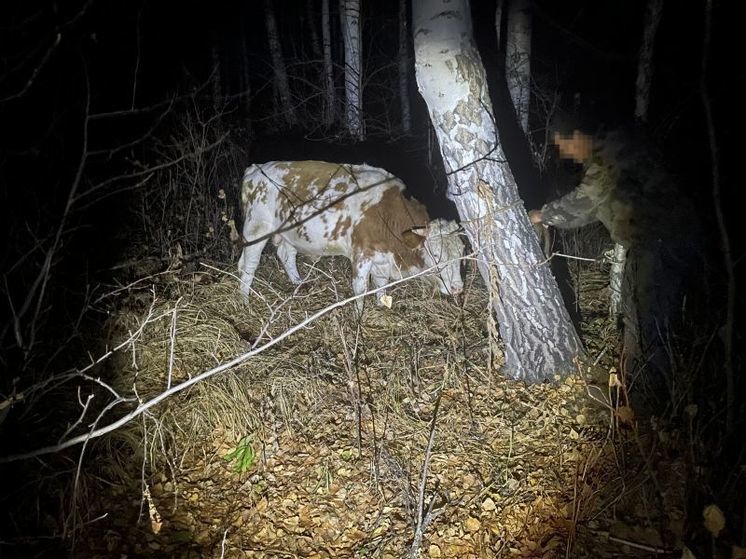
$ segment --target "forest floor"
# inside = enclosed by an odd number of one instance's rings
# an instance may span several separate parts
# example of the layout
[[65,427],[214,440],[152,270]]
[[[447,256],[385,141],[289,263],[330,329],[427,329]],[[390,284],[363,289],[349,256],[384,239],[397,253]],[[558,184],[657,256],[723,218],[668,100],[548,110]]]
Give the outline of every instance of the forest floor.
[[[601,263],[585,266],[578,288],[590,365],[578,365],[577,374],[549,383],[529,385],[505,378],[498,372],[503,358],[489,321],[489,296],[475,270],[469,270],[463,303],[439,296],[422,280],[393,288],[393,308],[376,307],[371,296],[359,322],[349,305],[332,311],[255,356],[170,398],[115,433],[90,442],[76,489],[78,507],[68,521],[78,526],[74,557],[408,557],[417,533],[421,534],[419,557],[668,557],[680,546],[684,514],[684,473],[679,462],[657,450],[656,438],[664,435],[641,427],[616,384],[619,336],[607,316],[607,270]],[[296,294],[273,255],[265,256],[254,287],[260,294],[248,305],[239,298],[235,276],[206,267],[191,274],[165,274],[118,290],[107,336],[110,347],[131,338],[125,349],[106,362],[101,374],[113,387],[145,401],[165,389],[273,339],[314,312],[350,295],[347,263],[330,259],[308,267],[308,281]]]

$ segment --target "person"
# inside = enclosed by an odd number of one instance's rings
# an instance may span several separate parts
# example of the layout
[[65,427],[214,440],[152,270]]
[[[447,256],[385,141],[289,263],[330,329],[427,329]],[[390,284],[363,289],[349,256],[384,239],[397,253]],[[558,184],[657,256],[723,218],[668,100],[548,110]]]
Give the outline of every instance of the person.
[[604,225],[614,242],[621,244],[628,254],[622,286],[622,322],[624,329],[624,354],[627,371],[658,395],[673,382],[672,356],[668,353],[681,324],[682,307],[688,282],[692,279],[694,266],[699,257],[698,223],[693,208],[676,187],[673,177],[666,171],[655,151],[640,130],[626,129],[596,132],[567,120],[557,120],[551,130],[551,140],[562,158],[583,166],[583,175],[579,185],[569,193],[544,205],[541,209],[529,212],[530,222],[565,229],[573,229],[598,221]]

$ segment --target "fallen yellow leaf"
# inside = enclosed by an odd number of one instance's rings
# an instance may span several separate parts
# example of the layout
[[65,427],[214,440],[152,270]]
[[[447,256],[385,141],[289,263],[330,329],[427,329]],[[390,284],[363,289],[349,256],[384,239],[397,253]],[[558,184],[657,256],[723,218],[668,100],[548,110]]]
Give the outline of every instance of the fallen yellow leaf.
[[481,528],[481,524],[479,520],[473,517],[469,517],[464,523],[464,526],[467,531],[472,533],[477,532]]
[[703,525],[714,537],[718,537],[718,536],[725,526],[725,518],[722,512],[717,505],[711,504],[706,507],[703,511]]

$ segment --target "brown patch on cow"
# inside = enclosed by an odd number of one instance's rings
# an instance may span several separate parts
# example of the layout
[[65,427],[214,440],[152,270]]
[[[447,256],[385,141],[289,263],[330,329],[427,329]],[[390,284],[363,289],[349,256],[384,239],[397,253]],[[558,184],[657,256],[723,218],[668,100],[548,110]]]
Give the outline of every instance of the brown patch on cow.
[[253,206],[257,200],[261,198],[260,202],[266,202],[267,191],[266,186],[262,183],[255,183],[250,180],[243,183],[241,191],[241,198],[244,210],[250,206]]
[[[354,180],[353,175],[349,166],[321,161],[302,161],[298,162],[284,162],[276,164],[278,169],[287,171],[283,183],[292,198],[286,201],[295,206],[311,203],[327,190],[332,180],[340,178],[347,179],[346,183]],[[341,191],[347,189],[345,184]]]
[[402,236],[402,240],[407,247],[411,249],[416,249],[420,247],[424,241],[425,237],[411,231],[405,231]]
[[412,247],[408,246],[404,239],[405,234],[415,228],[428,226],[429,217],[424,206],[414,198],[407,199],[398,187],[392,186],[385,191],[381,200],[363,211],[360,220],[352,232],[353,251],[368,255],[377,252],[392,252],[396,265],[404,269],[414,266],[420,267],[424,266],[424,261],[417,250],[424,244],[424,237],[419,237],[419,241]]
[[307,229],[305,225],[300,225],[295,230],[297,235],[302,238],[307,242],[311,242],[311,239]]
[[[323,223],[327,223],[326,211],[344,207],[349,186],[355,183],[354,166],[320,161],[293,161],[289,162],[275,162],[275,169],[285,172],[278,190],[276,216],[289,224],[296,222],[303,215],[307,216],[312,213],[320,215]],[[334,230],[346,231],[350,226],[338,222]],[[337,196],[329,196],[329,191],[342,193],[337,202],[331,203]],[[301,236],[307,237],[301,231]],[[336,184],[332,187],[333,180]]]
[[349,215],[343,218],[339,218],[330,234],[330,239],[339,239],[346,235],[347,231],[349,230],[352,225],[352,219]]

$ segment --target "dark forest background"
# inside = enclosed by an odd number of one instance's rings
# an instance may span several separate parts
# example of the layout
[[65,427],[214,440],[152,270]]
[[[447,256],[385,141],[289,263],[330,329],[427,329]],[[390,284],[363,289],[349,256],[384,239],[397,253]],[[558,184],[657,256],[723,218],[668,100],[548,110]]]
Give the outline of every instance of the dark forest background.
[[[413,65],[410,84],[414,127],[408,135],[401,130],[397,84],[397,1],[363,1],[364,115],[368,140],[359,144],[346,136],[341,120],[343,83],[338,4],[331,1],[333,54],[338,98],[337,118],[331,128],[322,126],[321,61],[315,57],[310,43],[307,0],[273,1],[298,118],[298,125],[288,129],[278,112],[261,2],[227,0],[222,2],[110,1],[27,2],[8,0],[0,3],[0,233],[4,241],[0,250],[0,393],[7,396],[76,363],[80,355],[99,348],[98,332],[109,311],[98,295],[145,272],[154,274],[178,260],[187,265],[201,259],[227,268],[234,266],[239,254],[229,237],[231,224],[241,228],[237,194],[242,171],[251,162],[281,159],[317,159],[369,163],[394,172],[437,215],[456,215],[445,197],[445,178],[426,110],[416,91]],[[645,1],[536,0],[533,7],[532,98],[531,131],[527,139],[515,123],[504,85],[504,45],[498,42],[494,24],[495,2],[472,2],[476,39],[489,76],[499,132],[528,210],[570,188],[577,170],[555,162],[545,150],[545,124],[551,99],[589,114],[609,127],[632,120],[637,60]],[[740,228],[740,152],[744,148],[741,104],[745,85],[736,3],[714,2],[711,52],[704,87],[714,106],[715,160],[703,109],[702,57],[705,2],[666,2],[655,46],[649,129],[681,188],[698,206],[707,239],[709,311],[703,328],[715,339],[724,318],[725,277],[713,207],[713,170],[717,172],[734,261],[741,264],[745,248]],[[55,414],[12,415],[0,408],[0,433],[10,449],[30,448]],[[736,431],[710,439],[712,453],[724,468],[744,463],[744,446]],[[701,385],[712,391],[701,394],[713,411],[722,404],[722,380],[714,377]],[[312,13],[318,17],[319,3],[311,0]],[[744,357],[738,352],[736,364],[741,371]],[[743,310],[743,294],[738,292],[738,309]],[[738,417],[746,417],[740,397]]]

